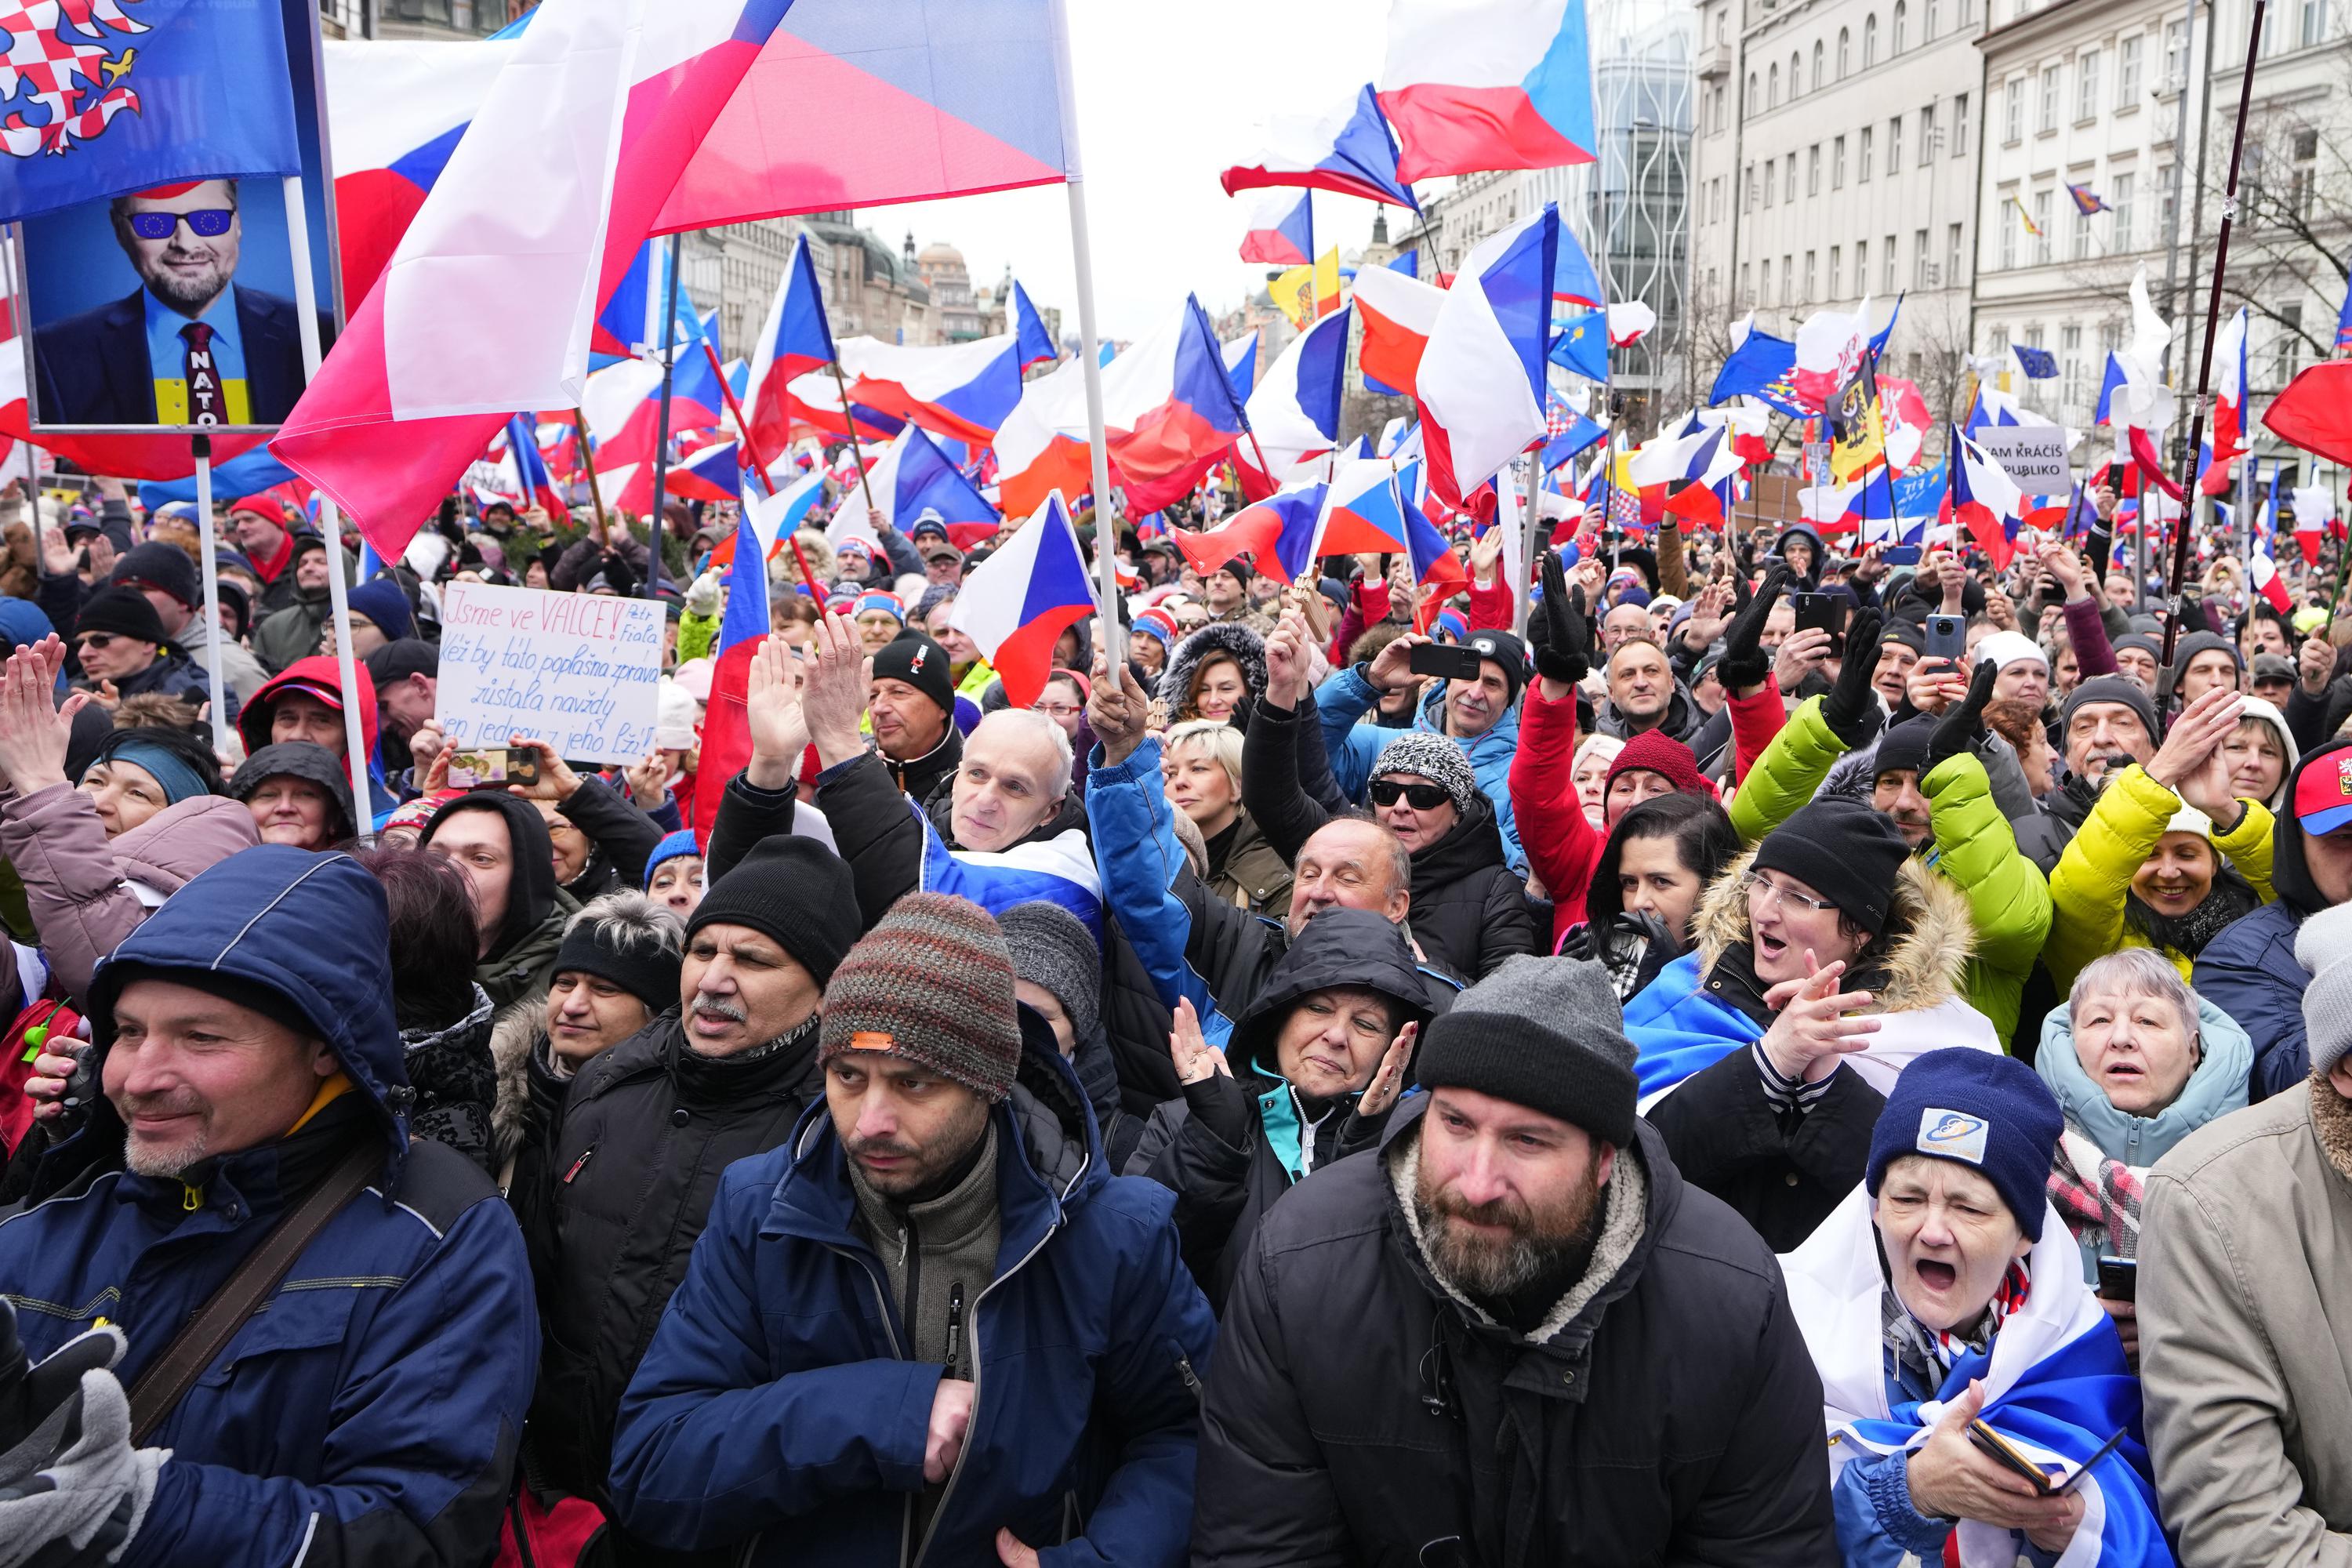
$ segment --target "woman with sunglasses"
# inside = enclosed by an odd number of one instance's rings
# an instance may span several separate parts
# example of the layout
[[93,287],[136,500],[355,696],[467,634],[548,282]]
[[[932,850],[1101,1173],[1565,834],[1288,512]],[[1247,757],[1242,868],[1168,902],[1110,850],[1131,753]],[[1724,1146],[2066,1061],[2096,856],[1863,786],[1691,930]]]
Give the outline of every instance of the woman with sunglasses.
[[2000,1050],[1992,1024],[1963,999],[1959,984],[1975,939],[1964,894],[1914,857],[1890,820],[1857,802],[1832,796],[1802,806],[1715,880],[1692,920],[1694,947],[1624,1005],[1626,1033],[1641,1052],[1635,1065],[1643,1110],[1687,1180],[1730,1204],[1780,1253],[1796,1247],[1864,1177],[1873,1130],[1899,1071],[1919,1054],[1949,1047]]

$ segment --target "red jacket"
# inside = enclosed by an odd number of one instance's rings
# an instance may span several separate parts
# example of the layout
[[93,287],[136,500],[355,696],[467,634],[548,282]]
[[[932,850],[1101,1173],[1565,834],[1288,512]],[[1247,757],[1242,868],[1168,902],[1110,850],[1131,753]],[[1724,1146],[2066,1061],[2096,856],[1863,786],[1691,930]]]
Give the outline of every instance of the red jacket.
[[1511,762],[1508,783],[1512,807],[1522,847],[1554,902],[1553,951],[1571,928],[1584,921],[1591,877],[1606,840],[1587,820],[1570,776],[1577,737],[1577,707],[1574,693],[1556,700],[1544,699],[1539,682],[1530,682],[1522,696],[1518,748]]

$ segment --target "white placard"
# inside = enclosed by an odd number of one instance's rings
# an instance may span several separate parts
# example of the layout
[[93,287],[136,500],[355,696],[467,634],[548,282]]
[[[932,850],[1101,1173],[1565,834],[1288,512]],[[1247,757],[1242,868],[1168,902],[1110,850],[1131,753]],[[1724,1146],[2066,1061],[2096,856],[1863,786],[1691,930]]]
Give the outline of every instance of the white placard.
[[505,745],[515,733],[544,740],[565,760],[632,763],[654,749],[664,611],[658,601],[458,583],[442,589],[442,637],[435,712],[453,749]]
[[1981,426],[1972,437],[1987,455],[1995,460],[2026,496],[2062,495],[2070,492],[2073,479],[2066,432],[2057,426]]

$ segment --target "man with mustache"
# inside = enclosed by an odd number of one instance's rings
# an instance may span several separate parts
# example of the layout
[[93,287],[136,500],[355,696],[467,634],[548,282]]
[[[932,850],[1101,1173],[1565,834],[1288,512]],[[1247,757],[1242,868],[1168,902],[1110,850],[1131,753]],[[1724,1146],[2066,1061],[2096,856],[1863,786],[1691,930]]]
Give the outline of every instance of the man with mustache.
[[[543,1180],[510,1194],[529,1239],[546,1331],[537,1391],[525,1436],[531,1481],[549,1494],[583,1497],[612,1511],[607,1487],[615,1409],[670,1297],[681,1283],[727,1165],[783,1144],[802,1112],[823,1097],[818,1040],[820,996],[859,929],[850,868],[814,839],[786,834],[763,838],[731,866],[714,853],[714,879],[688,923],[678,1005],[579,1068],[551,1131]],[[621,1534],[615,1543],[628,1562],[642,1546]]]
[[[110,209],[114,236],[141,279],[142,288],[121,299],[41,328],[36,333],[38,408],[43,420],[61,424],[202,426],[278,425],[290,411],[305,383],[296,306],[282,297],[234,283],[245,235],[236,180],[212,179],[170,184],[115,198]],[[319,321],[321,352],[332,342],[331,318],[322,311]]]
[[1426,1030],[1416,1074],[1423,1089],[1392,1111],[1378,1154],[1339,1161],[1292,1189],[1267,1211],[1235,1279],[1204,1395],[1192,1546],[1194,1563],[1516,1564],[1662,1561],[1808,1564],[1836,1561],[1828,1468],[1809,1405],[1820,1388],[1769,1248],[1726,1205],[1683,1182],[1654,1131],[1635,1117],[1634,1057],[1606,973],[1590,962],[1515,956]]

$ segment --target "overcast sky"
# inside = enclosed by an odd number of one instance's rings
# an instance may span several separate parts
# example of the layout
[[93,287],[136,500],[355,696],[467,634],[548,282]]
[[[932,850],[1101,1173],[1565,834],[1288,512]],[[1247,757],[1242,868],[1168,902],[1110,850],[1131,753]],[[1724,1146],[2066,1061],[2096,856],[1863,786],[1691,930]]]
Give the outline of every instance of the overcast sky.
[[[1252,160],[1262,146],[1259,122],[1267,113],[1319,115],[1378,78],[1387,7],[1378,0],[1187,0],[1171,6],[1129,0],[1068,0],[1100,329],[1109,339],[1136,338],[1150,329],[1189,290],[1213,315],[1240,302],[1245,289],[1262,287],[1266,267],[1239,262],[1236,247],[1259,192],[1226,197],[1217,181],[1223,167]],[[994,284],[1008,265],[1040,308],[1061,307],[1066,336],[1079,329],[1066,188],[1055,186],[861,211],[861,219],[896,247],[911,227],[918,248],[944,240],[962,251],[975,284]],[[1355,197],[1316,194],[1317,244],[1360,247],[1368,237],[1376,206]]]

